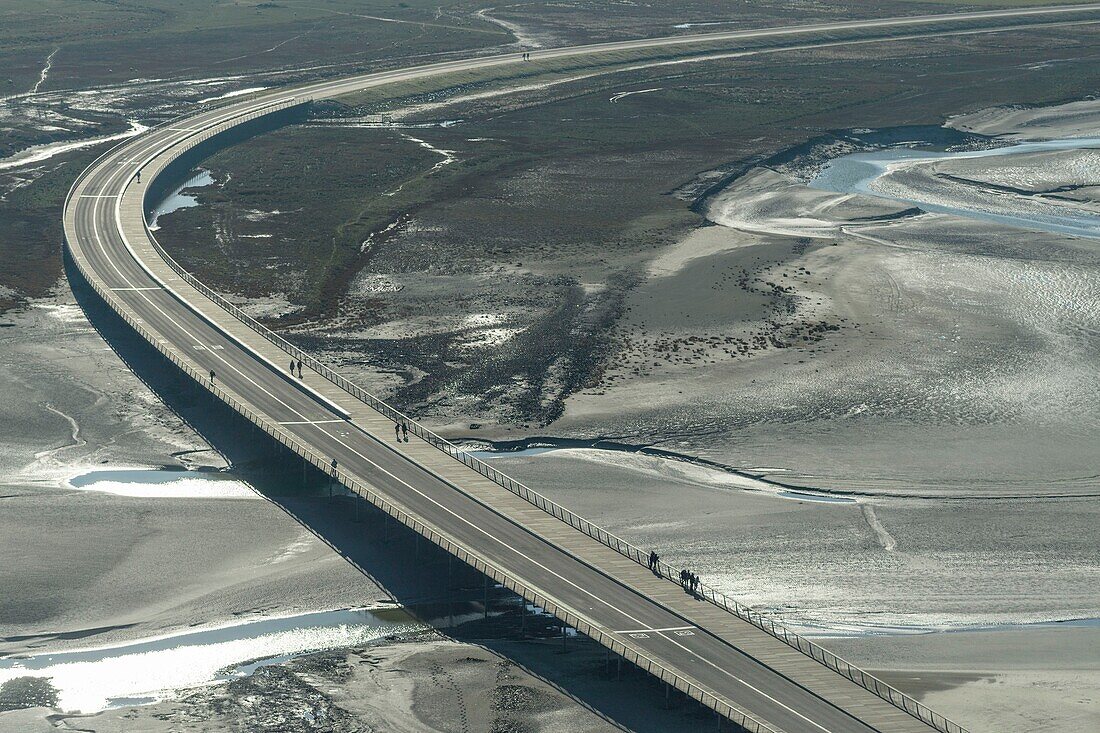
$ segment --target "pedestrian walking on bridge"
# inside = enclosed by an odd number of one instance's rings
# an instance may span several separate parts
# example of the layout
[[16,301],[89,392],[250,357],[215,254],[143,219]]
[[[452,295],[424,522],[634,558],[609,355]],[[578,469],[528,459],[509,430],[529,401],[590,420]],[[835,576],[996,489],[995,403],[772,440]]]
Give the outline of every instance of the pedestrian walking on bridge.
[[397,442],[401,443],[401,423],[395,423],[395,437]]
[[404,442],[409,442],[408,434],[409,434],[408,426],[407,422],[401,422],[401,430],[404,438]]
[[303,377],[302,368],[303,364],[301,360],[298,360],[297,365],[298,377],[301,378]]

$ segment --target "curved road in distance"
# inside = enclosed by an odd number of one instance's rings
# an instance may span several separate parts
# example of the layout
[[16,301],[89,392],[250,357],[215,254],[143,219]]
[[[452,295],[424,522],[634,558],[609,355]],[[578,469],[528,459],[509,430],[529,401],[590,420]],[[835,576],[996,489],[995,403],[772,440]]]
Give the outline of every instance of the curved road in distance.
[[[779,733],[927,733],[935,728],[734,615],[686,596],[675,583],[657,577],[580,531],[532,506],[417,438],[396,448],[391,443],[394,424],[308,368],[303,382],[287,376],[288,355],[178,276],[155,249],[144,221],[144,192],[158,172],[198,137],[286,105],[449,72],[523,63],[518,52],[363,75],[270,92],[158,127],[109,151],[79,177],[64,208],[65,239],[77,268],[102,297],[161,352],[279,440],[296,443],[300,453],[335,461],[343,473],[407,511],[437,533],[516,583],[530,599],[539,598],[559,616],[578,621],[602,643],[640,655],[668,671],[672,684],[749,729]],[[1100,10],[1100,4],[883,19],[667,37],[532,51],[532,61],[634,49],[880,28],[894,30],[1034,17],[1045,25],[1060,17]],[[936,714],[936,730],[963,730]]]

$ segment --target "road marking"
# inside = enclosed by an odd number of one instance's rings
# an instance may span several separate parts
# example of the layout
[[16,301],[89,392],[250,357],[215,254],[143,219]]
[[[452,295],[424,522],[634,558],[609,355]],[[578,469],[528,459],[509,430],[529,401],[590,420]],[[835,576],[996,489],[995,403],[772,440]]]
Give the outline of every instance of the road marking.
[[679,627],[637,629],[615,631],[612,633],[627,634],[632,634],[644,631],[649,632],[666,632],[690,630],[696,628],[695,626],[681,626]]
[[150,287],[113,287],[108,289],[115,291],[133,291],[156,290],[161,290],[161,288],[156,286],[152,286]]
[[117,198],[119,194],[81,194],[78,198]]
[[[443,505],[414,486],[386,469],[351,446],[332,433],[321,428],[321,432],[362,460],[390,477],[397,482],[461,522],[484,535],[491,541],[495,542],[549,574],[582,593],[601,603],[611,610],[644,626],[644,622],[597,595],[547,567],[471,521]],[[672,639],[667,640],[690,655],[724,675],[750,689],[826,733],[832,733],[827,729],[793,708],[739,677]],[[283,401],[223,357],[215,355],[223,363],[257,388],[290,411],[301,416],[300,412]],[[148,302],[180,330],[194,338],[187,329],[180,324],[158,306],[146,297]],[[405,456],[399,453],[414,466],[431,474],[424,468],[413,462]],[[125,236],[120,227],[117,227],[120,235],[125,243]],[[600,629],[600,624],[585,620]],[[622,585],[619,581],[609,578],[614,583]],[[657,605],[664,613],[670,612]],[[312,420],[306,424],[317,425]],[[112,260],[112,264],[118,272],[117,266]],[[543,539],[550,547],[555,546]],[[97,227],[93,219],[93,229]],[[116,218],[116,226],[120,219]],[[564,553],[560,548],[556,548],[560,552]],[[517,525],[529,532],[521,525]],[[198,316],[192,311],[192,315]],[[123,277],[120,271],[119,276]]]
[[311,425],[330,424],[343,423],[347,421],[336,419],[324,419],[322,420],[313,420],[291,421],[281,421],[277,424],[284,425]]

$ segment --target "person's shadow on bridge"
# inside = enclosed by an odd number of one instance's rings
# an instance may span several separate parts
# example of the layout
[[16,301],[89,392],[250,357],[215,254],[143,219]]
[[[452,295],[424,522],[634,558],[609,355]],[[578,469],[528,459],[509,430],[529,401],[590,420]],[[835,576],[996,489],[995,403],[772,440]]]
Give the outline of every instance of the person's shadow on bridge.
[[65,267],[74,296],[94,327],[131,371],[139,377],[164,403],[226,459],[235,474],[331,548],[399,604],[452,640],[480,645],[518,665],[617,728],[642,733],[674,731],[695,732],[701,724],[720,726],[712,714],[674,691],[668,697],[660,682],[616,658],[588,638],[570,637],[564,641],[560,622],[537,612],[508,591],[486,583],[486,578],[361,499],[347,495],[343,487],[331,485],[329,477],[311,466],[303,471],[304,461],[193,381],[130,328],[83,280],[66,254]]

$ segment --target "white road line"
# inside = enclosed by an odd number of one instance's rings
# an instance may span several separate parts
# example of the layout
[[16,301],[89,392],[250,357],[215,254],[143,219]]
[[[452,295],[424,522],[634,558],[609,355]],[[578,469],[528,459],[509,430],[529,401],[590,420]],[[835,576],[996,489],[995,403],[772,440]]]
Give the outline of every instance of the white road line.
[[121,194],[81,194],[78,198],[116,198]]
[[113,287],[108,289],[114,291],[132,291],[155,290],[161,290],[160,286],[153,286],[149,287]]
[[615,631],[611,633],[623,634],[627,634],[645,632],[668,632],[686,630],[691,630],[697,628],[696,626],[690,625],[686,626],[661,628],[650,628]]
[[283,421],[278,422],[279,425],[312,425],[338,423],[345,423],[348,421],[337,419],[329,419],[327,420]]

